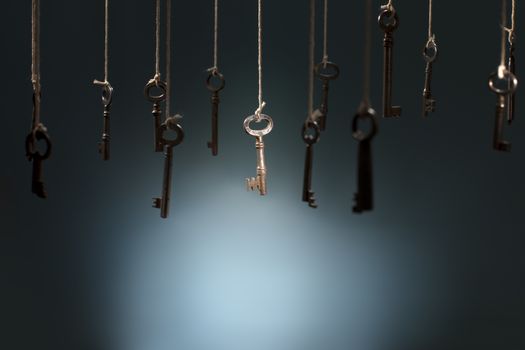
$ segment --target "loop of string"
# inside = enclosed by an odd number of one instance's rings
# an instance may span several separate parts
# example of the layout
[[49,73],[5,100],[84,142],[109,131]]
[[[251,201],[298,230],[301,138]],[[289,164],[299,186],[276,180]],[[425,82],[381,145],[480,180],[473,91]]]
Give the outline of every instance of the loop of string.
[[507,30],[506,26],[507,18],[507,0],[502,0],[501,23],[502,34],[501,41],[501,55],[500,64],[498,68],[498,78],[503,79],[507,72],[506,61],[506,42]]
[[370,69],[371,47],[371,31],[372,9],[372,4],[371,0],[366,0],[365,7],[365,45],[363,59],[364,59],[363,80],[363,104],[369,107],[370,103]]
[[210,72],[215,75],[218,73],[218,25],[219,27],[218,20],[218,0],[214,0],[214,45],[213,62],[213,66],[206,71]]
[[267,104],[263,100],[262,76],[262,31],[263,27],[262,20],[262,0],[258,0],[258,76],[259,74],[258,81],[259,88],[258,97],[258,101],[259,105],[254,114],[256,116],[256,120],[259,121],[263,110]]
[[171,57],[172,51],[171,46],[171,39],[172,7],[172,0],[166,0],[166,48],[165,46],[166,54],[166,91],[165,114],[165,118],[168,119],[171,115],[171,96],[172,88],[171,61]]
[[502,24],[506,27],[503,27],[508,34],[508,40],[511,45],[514,43],[514,38],[516,14],[516,1],[512,0],[511,19],[511,27],[509,28],[505,26],[506,24],[507,23]]
[[323,58],[322,62],[325,69],[329,60],[328,51],[328,0],[324,0],[324,21],[323,48]]
[[32,0],[32,64],[31,68],[32,72],[31,79],[33,87],[34,97],[34,104],[33,119],[32,123],[34,129],[40,122],[40,93],[41,95],[40,76],[40,0]]
[[382,10],[387,10],[393,12],[391,13],[395,12],[395,10],[393,4],[393,0],[389,0],[388,3],[382,6],[381,7]]
[[313,115],[314,93],[314,76],[315,36],[315,0],[310,0],[310,17],[309,24],[310,28],[309,33],[309,55],[308,78],[308,86],[307,117],[305,124],[312,120]]

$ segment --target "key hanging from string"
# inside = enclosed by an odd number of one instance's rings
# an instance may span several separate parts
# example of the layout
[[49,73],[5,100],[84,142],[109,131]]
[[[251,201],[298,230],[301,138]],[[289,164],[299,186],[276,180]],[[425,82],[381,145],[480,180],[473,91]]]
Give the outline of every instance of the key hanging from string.
[[383,46],[384,53],[383,74],[383,117],[387,118],[394,117],[401,117],[402,108],[399,106],[392,106],[392,77],[393,55],[393,43],[394,45],[393,35],[394,31],[399,27],[399,17],[393,5],[393,1],[389,0],[386,5],[381,6],[381,10],[378,18],[378,22],[380,27],[384,33]]
[[218,156],[218,116],[220,99],[219,96],[219,92],[225,88],[225,81],[224,77],[220,72],[218,66],[218,42],[219,20],[219,0],[214,0],[214,35],[213,40],[214,44],[213,53],[213,66],[208,69],[209,74],[206,80],[206,88],[212,93],[211,100],[212,110],[211,115],[212,121],[211,125],[212,129],[211,141],[207,143],[208,148],[210,148],[213,156]]
[[489,80],[489,87],[497,96],[497,101],[495,123],[493,139],[493,148],[497,151],[509,152],[511,149],[511,143],[503,138],[503,129],[504,121],[508,112],[508,108],[507,103],[515,92],[518,85],[518,81],[516,77],[508,68],[506,64],[507,36],[508,29],[506,28],[507,18],[507,0],[502,0],[501,21],[501,45],[500,62],[496,72],[490,75]]
[[[370,105],[370,69],[371,47],[371,27],[370,29],[372,5],[371,0],[365,0],[365,45],[363,59],[364,68],[363,71],[363,98],[356,114],[353,119],[352,126],[353,138],[359,142],[358,151],[358,190],[354,197],[355,203],[352,211],[357,214],[373,210],[373,184],[371,143],[378,131],[378,124],[375,111]],[[366,132],[359,128],[359,123],[367,120],[370,124],[370,130]]]
[[102,159],[106,161],[110,159],[110,110],[112,102],[113,88],[109,82],[109,5],[109,0],[105,0],[105,9],[104,32],[104,81],[94,80],[94,85],[102,88],[102,102],[104,110],[103,119],[103,132],[101,141],[98,146]]
[[[309,207],[313,208],[317,208],[315,194],[312,190],[312,179],[314,146],[320,139],[321,130],[319,123],[324,117],[320,109],[313,111],[314,89],[314,77],[316,69],[314,60],[315,52],[315,19],[316,15],[315,8],[315,0],[310,0],[309,5],[310,16],[309,27],[308,84],[307,113],[307,117],[302,127],[301,133],[302,138],[306,145],[306,152],[304,172],[302,196],[302,201],[308,203]],[[323,57],[327,58],[327,54]]]
[[438,49],[437,44],[435,39],[435,35],[432,28],[433,18],[433,1],[429,0],[429,13],[428,36],[427,41],[423,49],[423,56],[426,62],[425,77],[424,87],[423,92],[423,116],[428,116],[430,112],[435,112],[436,104],[436,100],[432,97],[431,86],[432,75],[433,69],[433,65],[438,55]]
[[321,104],[318,110],[315,114],[318,119],[318,124],[322,132],[326,129],[326,125],[328,113],[328,98],[330,81],[337,79],[340,73],[339,66],[329,60],[328,51],[328,30],[329,24],[328,9],[328,0],[324,0],[323,37],[323,56],[322,61],[315,66],[315,73],[322,82],[322,97]]
[[[263,113],[266,103],[263,99],[263,92],[262,41],[263,28],[262,13],[262,0],[258,0],[258,85],[258,107],[253,115],[249,116],[244,120],[243,124],[245,132],[249,135],[255,137],[256,142],[255,142],[257,154],[257,170],[256,177],[248,178],[246,180],[246,184],[247,190],[253,191],[258,190],[259,194],[263,196],[267,194],[266,178],[267,174],[264,151],[265,147],[263,137],[269,134],[273,128],[273,119],[269,116]],[[262,122],[266,123],[265,127],[261,129],[253,129],[251,124],[255,123],[257,124]]]
[[[42,178],[43,174],[43,162],[51,157],[52,143],[46,127],[41,121],[41,84],[40,61],[40,0],[32,0],[32,55],[31,78],[33,90],[33,107],[31,131],[27,136],[25,141],[26,153],[26,157],[32,164],[32,192],[40,198],[47,199],[47,192]],[[45,143],[45,151],[39,151],[38,146],[39,141]]]
[[[508,65],[508,69],[514,76],[516,75],[515,66],[515,45],[516,13],[516,0],[512,0],[511,17],[511,27],[506,29],[508,36],[509,50]],[[514,120],[515,116],[515,92],[512,92],[509,96],[508,101],[507,120],[510,126]]]

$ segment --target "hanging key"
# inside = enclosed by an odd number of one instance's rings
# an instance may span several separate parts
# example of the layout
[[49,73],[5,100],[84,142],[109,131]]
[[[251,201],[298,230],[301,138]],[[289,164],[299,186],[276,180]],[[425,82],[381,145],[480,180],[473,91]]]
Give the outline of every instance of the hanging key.
[[322,82],[322,97],[321,104],[319,110],[321,114],[318,119],[318,124],[321,131],[324,131],[326,128],[326,124],[328,112],[328,103],[329,87],[330,81],[337,79],[339,77],[340,71],[339,67],[335,63],[329,62],[321,62],[315,66],[315,73]]
[[[515,64],[515,38],[512,33],[509,38],[510,45],[509,46],[509,51],[508,68],[511,73],[516,77]],[[515,92],[511,92],[508,98],[508,113],[507,118],[509,125],[514,121],[515,113]]]
[[106,161],[110,159],[110,110],[112,99],[113,89],[109,82],[105,82],[94,80],[94,85],[102,87],[102,103],[104,108],[103,131],[101,142],[99,144],[99,152],[102,157],[102,159]]
[[[45,185],[42,178],[42,169],[43,161],[49,159],[52,148],[52,144],[46,128],[43,124],[39,123],[35,128],[26,138],[26,155],[29,161],[33,161],[32,180],[32,192],[40,198],[47,198],[47,192],[45,189]],[[38,149],[38,142],[43,141],[45,145],[45,152],[40,152]]]
[[384,7],[381,12],[378,18],[378,22],[384,33],[384,38],[383,42],[384,48],[383,86],[383,117],[387,118],[392,117],[397,117],[401,116],[402,108],[399,106],[392,106],[391,100],[392,98],[392,75],[393,53],[392,55],[393,47],[393,32],[399,27],[399,19],[397,13],[393,8]]
[[427,42],[424,48],[423,53],[424,58],[426,62],[425,77],[425,83],[423,93],[423,116],[427,117],[430,112],[435,112],[436,104],[436,100],[432,97],[431,86],[433,64],[436,59],[438,54],[438,50],[436,42],[432,39]]
[[[154,118],[154,148],[155,152],[162,152],[163,150],[162,138],[161,121],[162,110],[161,109],[161,103],[166,100],[166,96],[167,86],[165,82],[151,79],[145,87],[144,93],[146,97],[149,101],[153,103],[152,114]],[[154,89],[158,89],[158,94],[154,94]]]
[[[178,123],[179,116],[175,116],[167,119],[160,127],[160,142],[163,148],[165,157],[163,178],[162,193],[162,197],[153,199],[153,207],[160,209],[162,218],[167,218],[169,213],[170,197],[171,192],[172,172],[173,148],[181,143],[184,138],[184,132],[182,128]],[[169,131],[173,131],[175,134],[175,139],[169,139],[165,138],[165,134]]]
[[[264,145],[263,137],[271,132],[273,128],[273,121],[271,117],[261,113],[260,118],[254,115],[247,117],[244,121],[244,130],[250,135],[256,137],[257,165],[256,177],[248,178],[246,180],[246,184],[247,190],[256,191],[257,189],[262,196],[267,195],[266,179],[267,171],[265,162]],[[266,122],[266,127],[262,129],[252,129],[251,126],[252,122],[259,123]]]
[[[207,142],[207,146],[211,149],[213,157],[218,155],[218,115],[220,99],[219,96],[219,92],[224,89],[225,85],[225,80],[223,75],[217,71],[212,71],[209,75],[206,82],[207,89],[212,93],[211,99],[212,111],[211,117],[212,117],[212,130],[211,141]],[[214,85],[214,80],[219,83]]]
[[313,158],[314,146],[319,140],[321,131],[319,126],[314,120],[309,120],[303,125],[302,130],[302,136],[304,141],[306,145],[306,153],[304,173],[303,188],[302,201],[308,203],[309,207],[314,208],[318,208],[315,199],[315,194],[312,190],[312,178]]
[[495,123],[493,142],[493,148],[498,151],[510,152],[511,148],[511,143],[503,139],[503,127],[507,111],[508,113],[507,101],[517,88],[518,82],[515,76],[509,70],[508,72],[504,66],[505,70],[501,73],[495,73],[490,76],[489,81],[489,87],[497,96],[497,101]]
[[[355,204],[353,208],[354,213],[361,213],[373,210],[373,183],[371,142],[377,133],[378,125],[374,110],[365,104],[364,103],[355,116],[352,124],[353,138],[359,142],[358,151],[358,192],[354,195]],[[370,121],[370,131],[367,133],[359,128],[359,123],[366,120]]]

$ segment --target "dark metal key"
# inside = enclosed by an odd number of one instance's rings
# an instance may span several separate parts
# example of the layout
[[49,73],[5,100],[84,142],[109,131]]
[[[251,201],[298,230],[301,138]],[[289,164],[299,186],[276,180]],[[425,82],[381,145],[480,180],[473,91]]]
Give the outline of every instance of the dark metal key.
[[[216,71],[212,71],[209,75],[206,81],[206,85],[208,90],[212,93],[211,99],[212,109],[211,117],[212,117],[212,128],[211,141],[207,142],[207,146],[211,149],[213,157],[218,155],[218,115],[220,99],[219,96],[219,92],[224,89],[225,85],[225,80],[223,75]],[[214,80],[219,83],[214,85]]]
[[[169,117],[160,127],[160,141],[164,151],[164,157],[165,157],[163,178],[162,193],[162,197],[153,199],[153,207],[160,209],[162,218],[167,218],[169,213],[169,208],[171,193],[172,172],[173,154],[173,148],[181,143],[184,138],[184,133],[182,127],[177,122],[178,117]],[[166,139],[163,135],[169,130],[174,131],[176,135],[176,139]]]
[[[355,204],[353,208],[353,213],[361,213],[373,210],[373,186],[372,163],[372,159],[371,142],[377,133],[378,125],[374,110],[367,105],[363,104],[354,118],[352,124],[353,138],[359,142],[358,159],[358,192],[354,195]],[[369,120],[371,127],[370,131],[367,133],[359,128],[359,121]]]
[[329,85],[330,81],[338,78],[340,73],[340,69],[335,63],[331,62],[321,62],[315,66],[315,73],[322,82],[322,97],[321,104],[319,109],[321,113],[320,117],[318,118],[318,122],[320,130],[323,131],[326,129],[326,123],[328,112],[328,103]]
[[396,11],[384,7],[378,17],[378,22],[384,33],[384,38],[383,42],[384,50],[383,84],[383,117],[387,118],[392,117],[397,117],[401,116],[402,108],[399,106],[392,106],[391,99],[392,101],[392,75],[393,53],[392,55],[393,47],[393,32],[399,27],[399,19]]
[[103,131],[102,138],[99,144],[99,152],[102,157],[102,159],[106,161],[110,159],[110,110],[112,101],[113,87],[107,82],[102,82],[95,79],[94,84],[95,85],[102,87],[102,101],[104,108]]
[[[515,42],[514,44],[515,39],[513,35],[511,35],[510,40],[509,52],[508,67],[509,71],[516,77],[515,64]],[[515,92],[513,92],[509,95],[508,102],[508,112],[507,119],[509,124],[513,123],[515,116]]]
[[[32,178],[32,192],[40,198],[47,198],[47,190],[46,192],[42,176],[43,172],[42,166],[44,160],[46,160],[51,156],[52,144],[46,128],[43,124],[38,124],[32,132],[26,137],[26,155],[29,161],[33,161]],[[39,140],[45,142],[45,152],[42,153],[37,149]]]
[[[163,150],[162,138],[161,121],[162,110],[161,109],[161,103],[165,101],[167,96],[166,97],[167,86],[165,82],[151,79],[145,87],[144,93],[146,97],[149,101],[153,103],[152,114],[154,118],[154,148],[155,152],[162,152]],[[154,94],[154,90],[155,88],[159,90],[159,94]]]
[[436,107],[436,100],[432,97],[431,86],[433,64],[437,57],[438,53],[437,45],[433,39],[432,39],[427,42],[424,48],[423,53],[424,58],[426,62],[425,77],[425,82],[423,92],[423,116],[428,116],[428,114],[434,112]]
[[304,172],[303,186],[302,201],[308,203],[309,207],[314,208],[318,208],[315,199],[315,194],[312,190],[312,176],[314,144],[318,142],[320,138],[320,126],[315,122],[310,120],[304,124],[302,128],[302,136],[304,141],[306,145],[306,154]]
[[497,100],[495,124],[493,139],[493,148],[498,151],[510,152],[511,148],[511,143],[508,141],[503,139],[503,127],[507,111],[508,113],[507,101],[516,90],[518,82],[515,76],[510,71],[505,70],[502,77],[499,73],[493,73],[489,79],[489,87],[497,96]]

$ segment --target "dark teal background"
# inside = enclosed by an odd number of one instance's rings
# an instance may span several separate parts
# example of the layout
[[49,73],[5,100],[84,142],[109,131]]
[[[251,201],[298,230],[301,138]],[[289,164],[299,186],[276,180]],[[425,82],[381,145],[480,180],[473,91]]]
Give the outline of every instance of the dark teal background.
[[[331,87],[329,127],[316,148],[313,186],[320,206],[314,211],[300,201],[305,147],[299,134],[306,112],[308,1],[264,1],[264,97],[268,104],[265,112],[274,118],[275,130],[266,140],[269,196],[244,192],[244,177],[255,175],[255,142],[242,131],[242,120],[257,108],[256,1],[221,0],[220,67],[227,80],[220,109],[220,156],[212,159],[208,149],[210,104],[204,81],[212,59],[212,1],[173,1],[174,92],[173,111],[184,114],[185,143],[175,150],[171,217],[163,222],[149,200],[161,192],[163,157],[153,152],[151,106],[144,98],[141,90],[154,73],[154,1],[111,0],[110,78],[115,91],[112,113],[112,160],[104,164],[96,151],[102,124],[101,90],[91,85],[93,78],[102,79],[103,1],[42,1],[42,50],[43,118],[54,141],[54,153],[43,169],[50,199],[42,202],[30,193],[31,166],[24,157],[24,142],[31,120],[30,47],[30,0],[5,3],[0,15],[1,71],[0,113],[2,118],[0,189],[1,326],[0,347],[5,349],[146,350],[299,350],[523,349],[525,345],[525,274],[523,209],[525,166],[524,87],[517,92],[517,121],[504,131],[513,144],[512,154],[492,152],[491,140],[496,98],[487,88],[487,77],[499,65],[499,1],[471,2],[435,0],[434,23],[440,55],[434,67],[433,91],[437,101],[437,112],[427,119],[420,117],[424,64],[421,54],[427,31],[427,1],[394,1],[402,23],[395,34],[393,102],[404,106],[402,119],[380,121],[380,132],[373,143],[376,211],[362,216],[352,215],[352,200],[356,187],[357,143],[351,138],[350,123],[361,99],[364,1],[330,1],[330,58],[341,66],[342,75]],[[382,55],[382,34],[374,23],[372,63],[373,106],[380,112]],[[523,7],[518,3],[517,77],[525,70],[522,35]],[[381,3],[374,0],[374,17]]]

